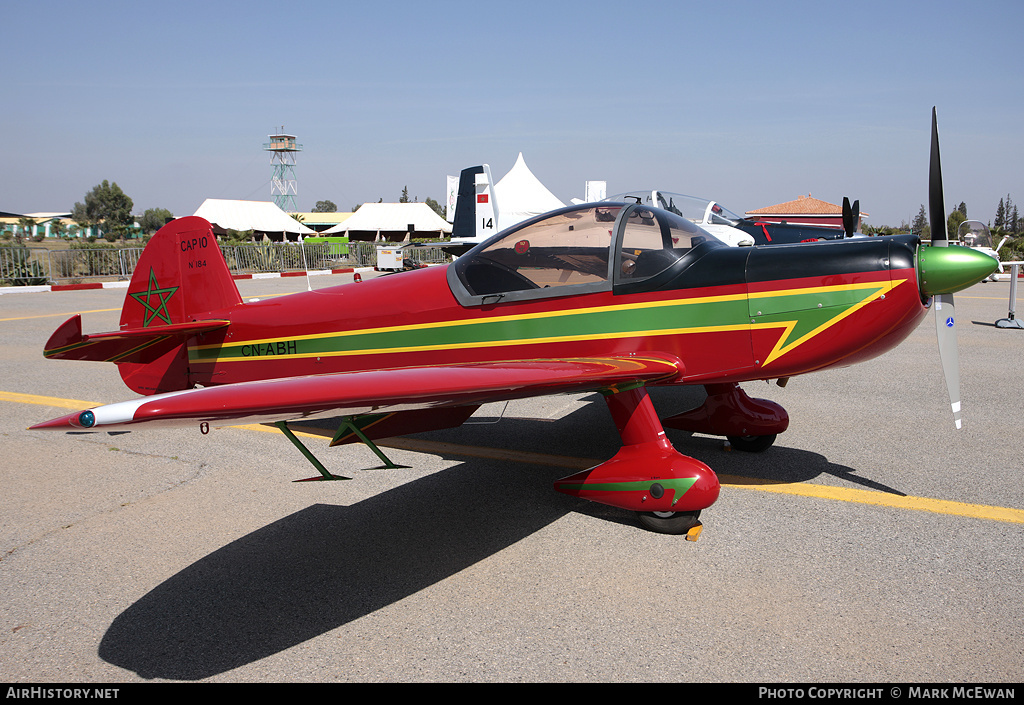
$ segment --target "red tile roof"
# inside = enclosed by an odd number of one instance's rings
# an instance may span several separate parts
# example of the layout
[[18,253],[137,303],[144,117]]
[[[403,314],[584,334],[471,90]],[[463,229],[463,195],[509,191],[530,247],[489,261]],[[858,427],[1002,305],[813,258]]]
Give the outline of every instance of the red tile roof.
[[[794,216],[829,215],[842,216],[842,206],[823,201],[809,195],[805,196],[801,195],[795,200],[755,210],[747,211],[745,215],[779,215]],[[867,213],[862,212],[860,216],[865,217]]]

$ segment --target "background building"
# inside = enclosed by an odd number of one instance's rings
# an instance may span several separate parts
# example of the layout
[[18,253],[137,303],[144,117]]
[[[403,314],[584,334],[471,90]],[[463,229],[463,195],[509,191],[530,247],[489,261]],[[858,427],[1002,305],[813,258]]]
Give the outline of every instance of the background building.
[[[834,204],[815,198],[808,194],[791,201],[746,212],[745,216],[769,223],[788,223],[843,228],[843,219],[842,206]],[[861,211],[860,216],[861,223],[868,214]],[[859,231],[860,222],[856,223]]]

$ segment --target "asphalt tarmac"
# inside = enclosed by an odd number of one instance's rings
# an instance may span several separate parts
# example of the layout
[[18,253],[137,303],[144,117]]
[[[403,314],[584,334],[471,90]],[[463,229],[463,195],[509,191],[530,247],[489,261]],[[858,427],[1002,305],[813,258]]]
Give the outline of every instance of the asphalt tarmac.
[[[725,450],[720,439],[668,431],[678,450],[707,462],[724,480],[720,500],[703,514],[704,530],[698,542],[644,531],[631,514],[555,493],[552,482],[613,455],[619,441],[602,399],[595,395],[547,397],[485,408],[474,424],[397,441],[385,451],[408,470],[375,470],[378,460],[362,445],[328,449],[324,439],[304,439],[333,472],[354,478],[346,482],[291,483],[317,473],[281,434],[250,428],[71,434],[25,430],[87,403],[132,399],[112,364],[45,360],[40,353],[50,333],[72,313],[82,312],[86,332],[116,330],[124,289],[0,295],[0,483],[0,682],[555,682],[1016,683],[1024,680],[1024,490],[1020,436],[1023,414],[1024,331],[994,328],[1008,310],[1008,282],[980,284],[956,296],[965,427],[955,431],[939,364],[931,313],[901,347],[867,364],[795,378],[784,389],[762,382],[743,385],[750,394],[780,402],[791,415],[790,429],[762,455]],[[665,415],[699,404],[701,389],[664,389],[651,396]],[[302,278],[238,282],[245,298],[304,290]],[[311,278],[313,288],[344,282],[351,274]]]

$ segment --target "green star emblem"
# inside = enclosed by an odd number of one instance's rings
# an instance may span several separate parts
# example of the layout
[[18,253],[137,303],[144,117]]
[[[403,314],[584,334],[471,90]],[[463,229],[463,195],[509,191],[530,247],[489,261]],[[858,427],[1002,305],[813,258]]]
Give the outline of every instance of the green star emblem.
[[149,290],[128,294],[146,308],[143,327],[149,327],[154,319],[158,318],[168,325],[172,323],[167,307],[167,303],[180,287],[170,287],[160,288],[152,268],[150,268]]

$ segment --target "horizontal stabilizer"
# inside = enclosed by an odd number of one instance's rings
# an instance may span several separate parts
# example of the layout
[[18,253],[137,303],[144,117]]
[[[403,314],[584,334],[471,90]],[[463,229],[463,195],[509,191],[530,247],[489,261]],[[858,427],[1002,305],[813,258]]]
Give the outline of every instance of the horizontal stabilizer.
[[225,320],[209,320],[129,329],[113,332],[83,335],[81,317],[77,314],[63,323],[51,336],[44,348],[44,357],[51,359],[64,359],[115,362],[146,362],[195,335],[225,327],[230,323]]

